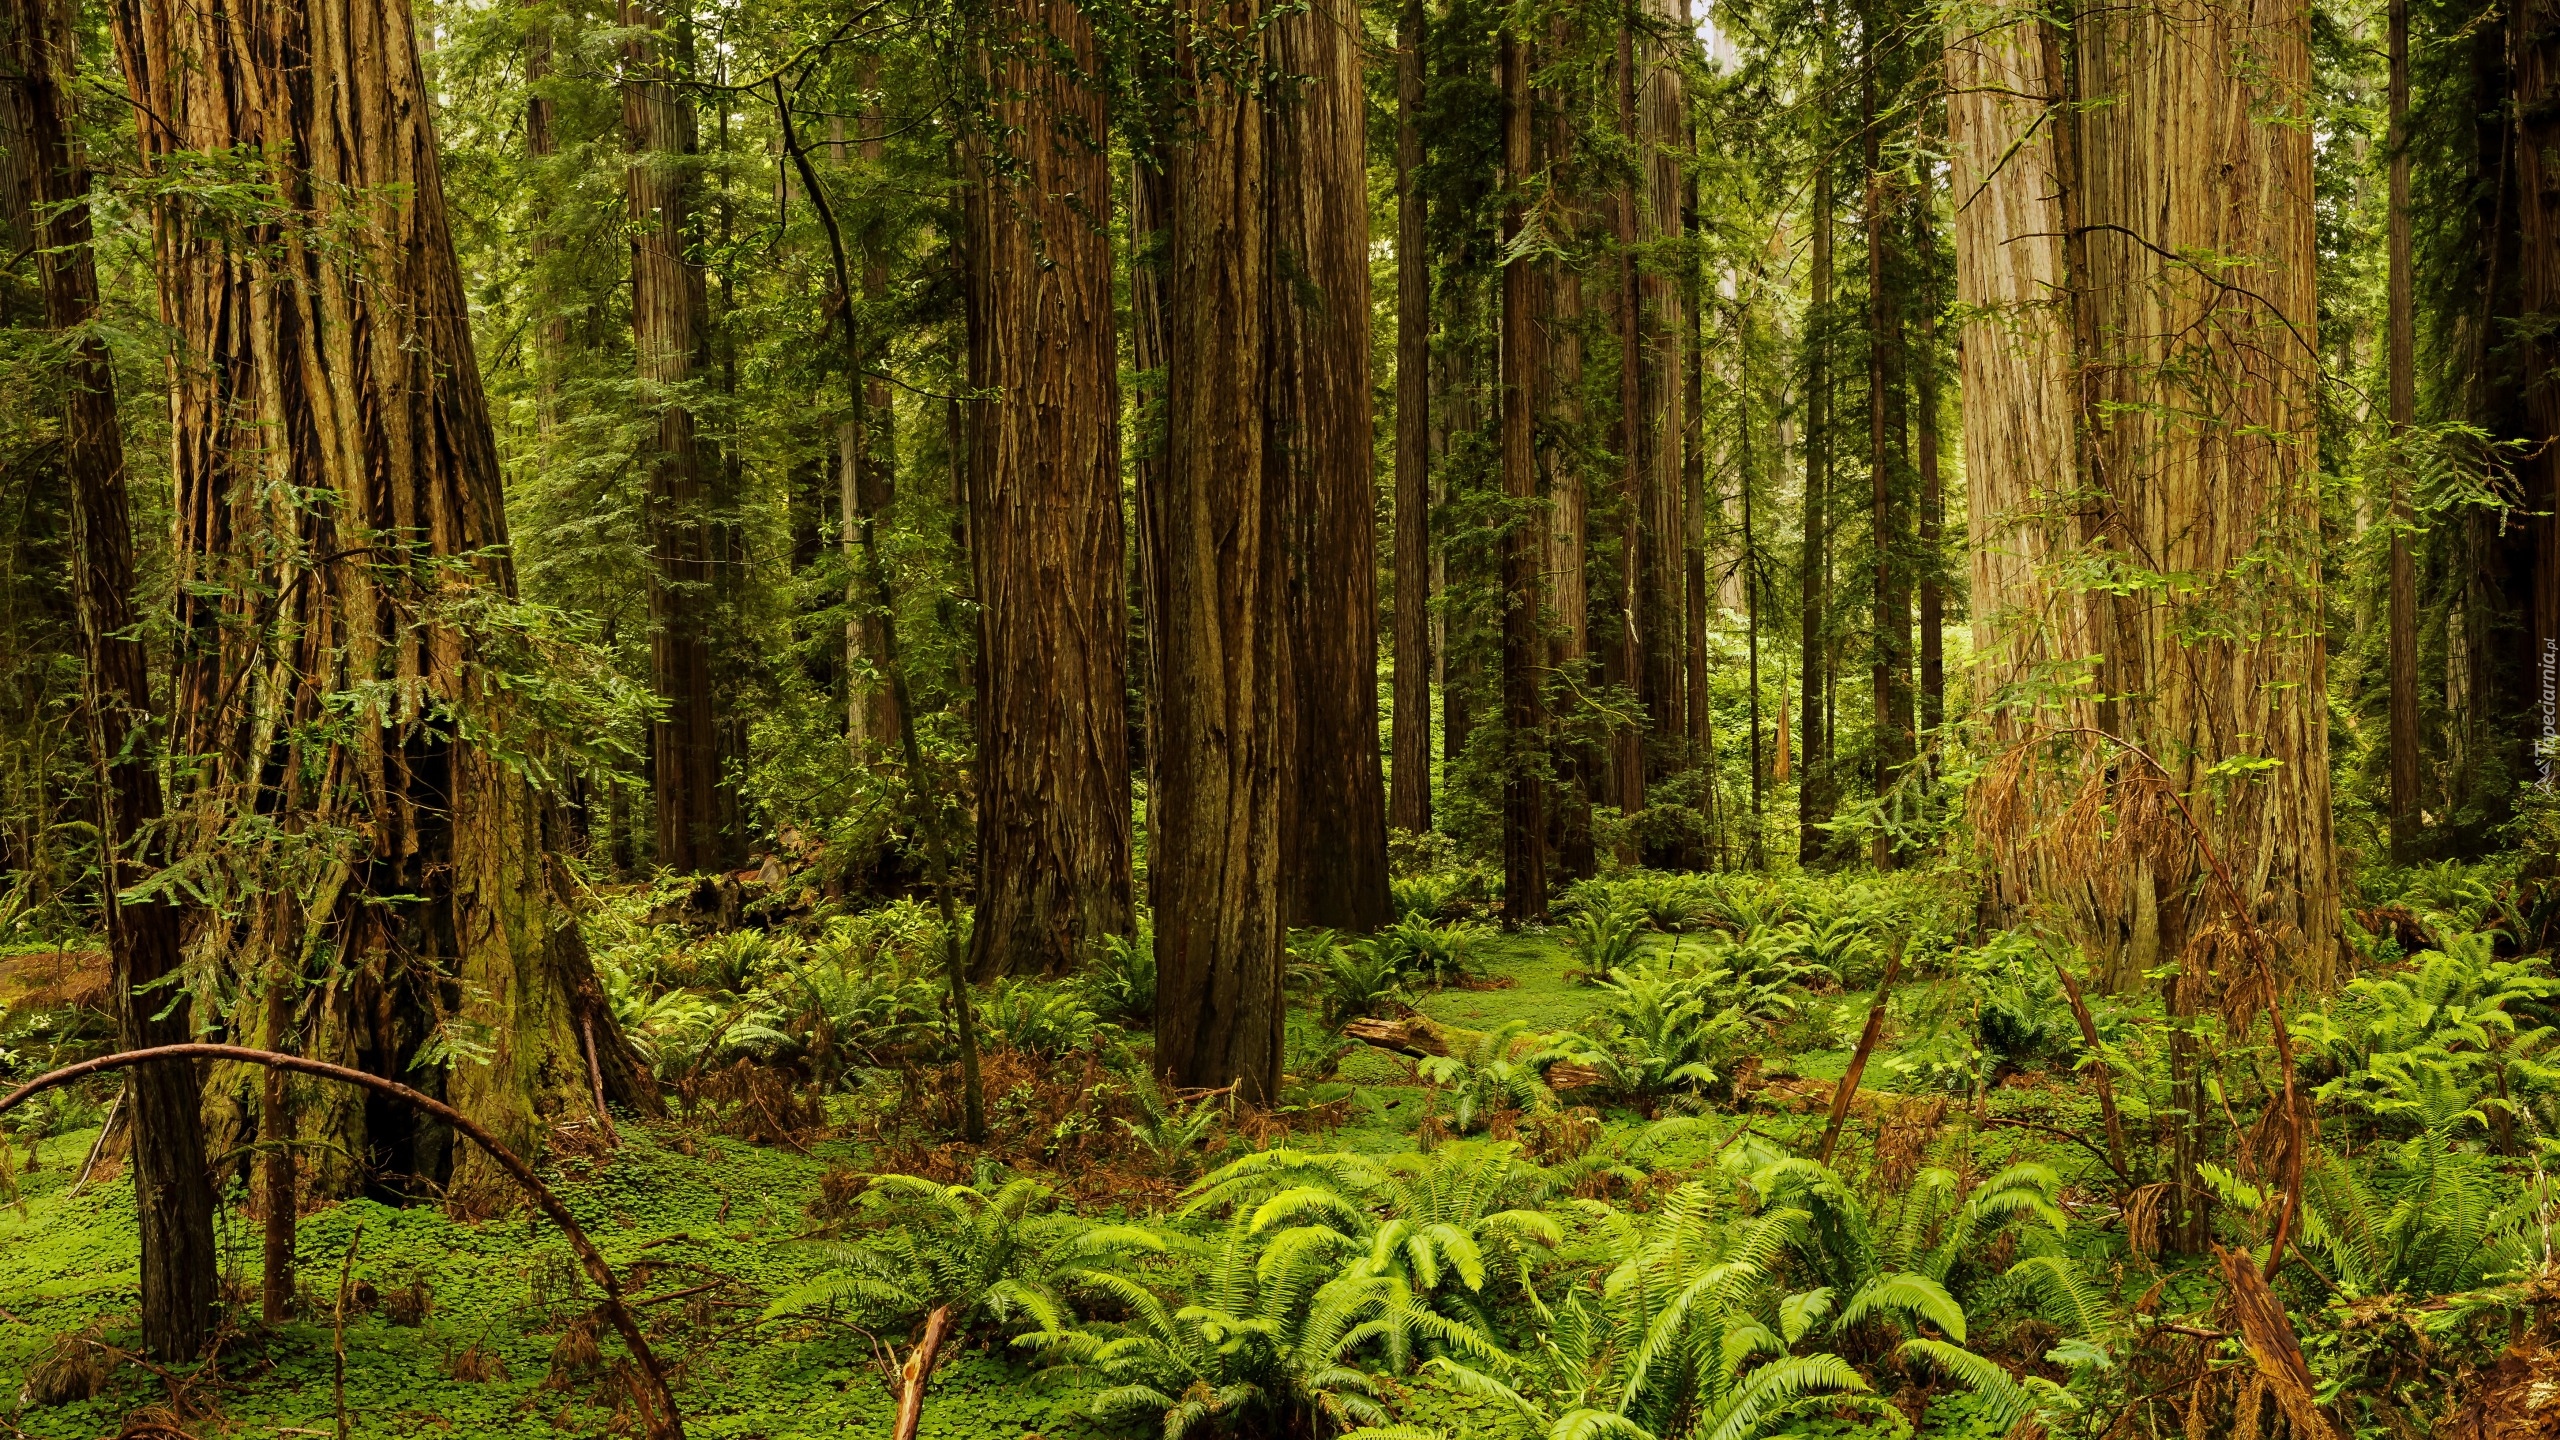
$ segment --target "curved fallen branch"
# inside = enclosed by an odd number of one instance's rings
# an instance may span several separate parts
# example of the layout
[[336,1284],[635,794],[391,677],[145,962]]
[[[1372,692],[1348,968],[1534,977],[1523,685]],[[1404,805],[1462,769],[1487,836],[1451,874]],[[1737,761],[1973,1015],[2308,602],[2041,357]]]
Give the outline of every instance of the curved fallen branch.
[[162,1059],[221,1060],[259,1065],[355,1085],[404,1103],[448,1125],[480,1147],[527,1192],[540,1210],[558,1226],[603,1294],[603,1308],[639,1366],[645,1387],[639,1398],[648,1440],[683,1440],[682,1421],[663,1372],[638,1323],[626,1306],[612,1269],[557,1196],[541,1182],[528,1163],[497,1141],[487,1130],[451,1106],[397,1082],[354,1069],[307,1058],[225,1044],[185,1043],[112,1053],[47,1072],[0,1097],[0,1116],[40,1093],[97,1073],[124,1069]]

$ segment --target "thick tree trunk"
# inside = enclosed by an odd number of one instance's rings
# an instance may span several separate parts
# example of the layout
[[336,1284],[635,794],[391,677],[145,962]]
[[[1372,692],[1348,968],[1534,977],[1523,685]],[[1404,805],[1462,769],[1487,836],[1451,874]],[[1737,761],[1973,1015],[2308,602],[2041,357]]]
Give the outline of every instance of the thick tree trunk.
[[[179,649],[173,746],[198,762],[180,827],[197,864],[229,877],[243,899],[204,921],[191,943],[242,987],[294,976],[308,1048],[393,1075],[426,1063],[453,1104],[514,1145],[535,1149],[547,1125],[593,1110],[578,1034],[585,1023],[612,1040],[611,1018],[545,861],[551,803],[471,733],[531,744],[538,724],[486,678],[478,598],[512,596],[497,459],[449,230],[412,18],[398,0],[252,9],[128,0],[115,11],[116,43],[154,169],[188,153],[261,155],[284,213],[244,228],[170,192],[154,213],[162,308],[185,360],[172,371]],[[313,1189],[344,1194],[367,1157],[435,1183],[468,1208],[509,1188],[482,1160],[445,1161],[450,1138],[339,1098],[303,1096],[303,1135],[326,1139]],[[618,1099],[653,1104],[617,1043],[602,1057]]]
[[1389,924],[1386,801],[1379,748],[1374,442],[1370,389],[1368,211],[1360,16],[1353,0],[1319,0],[1303,13],[1287,13],[1273,25],[1270,41],[1278,72],[1302,78],[1286,98],[1267,105],[1271,264],[1271,406],[1266,423],[1266,464],[1281,484],[1282,529],[1277,535],[1286,575],[1289,776],[1281,791],[1284,852],[1280,880],[1288,922],[1365,933]]
[[1435,597],[1429,536],[1430,280],[1426,234],[1427,202],[1419,184],[1423,155],[1421,125],[1429,18],[1424,0],[1403,0],[1398,17],[1397,337],[1394,523],[1394,653],[1391,826],[1416,834],[1432,829],[1431,771],[1432,697],[1431,607]]
[[712,472],[719,460],[706,454],[684,389],[700,377],[707,346],[707,299],[703,273],[686,255],[695,188],[696,130],[691,101],[673,81],[660,32],[668,20],[653,4],[623,0],[621,22],[635,33],[624,45],[623,113],[626,142],[633,155],[626,182],[632,261],[632,316],[642,398],[659,416],[647,487],[646,532],[654,563],[650,595],[652,683],[667,710],[652,729],[651,769],[658,863],[682,872],[724,868],[736,857],[725,820],[723,756],[711,644],[711,611],[716,593]]
[[[1590,655],[1590,490],[1585,465],[1585,302],[1582,272],[1568,257],[1543,257],[1538,263],[1537,285],[1544,314],[1532,434],[1546,497],[1546,650],[1561,696],[1587,684]],[[1576,705],[1561,700],[1564,714],[1553,718],[1557,734],[1551,753],[1554,775],[1549,808],[1555,871],[1569,881],[1591,877],[1598,867],[1591,821],[1593,779],[1604,774],[1604,751],[1587,740],[1587,728],[1573,723]],[[1551,100],[1533,116],[1533,134],[1551,195],[1575,195],[1578,188],[1572,102]],[[1548,42],[1561,54],[1572,41],[1566,17],[1551,17]]]
[[[123,904],[118,895],[156,870],[163,796],[153,736],[148,658],[140,636],[128,487],[112,367],[102,340],[87,329],[99,307],[87,204],[90,179],[72,147],[70,83],[78,52],[70,8],[52,0],[10,0],[0,11],[0,107],[7,108],[11,218],[34,257],[47,326],[67,342],[60,388],[60,465],[68,488],[73,540],[71,579],[83,661],[82,717],[96,774],[97,834],[108,855],[99,901],[110,948],[118,1048],[130,1050],[183,1041],[187,1027],[183,1012],[154,1019],[170,998],[154,986],[181,965],[179,912],[166,903]],[[167,1360],[192,1360],[208,1335],[218,1260],[212,1224],[215,1206],[199,1112],[201,1089],[195,1069],[181,1061],[138,1066],[127,1081],[140,1249],[142,1331],[145,1347]]]
[[1131,834],[1116,343],[1108,214],[1098,205],[1111,191],[1105,105],[1092,26],[1072,4],[1023,2],[994,11],[985,41],[993,111],[967,148],[969,385],[982,395],[970,425],[972,558],[980,615],[978,720],[978,887],[970,969],[974,977],[1072,972],[1087,941],[1131,928]]
[[[1519,256],[1502,267],[1500,465],[1508,508],[1501,550],[1502,623],[1504,920],[1512,927],[1543,919],[1547,912],[1547,850],[1542,570],[1545,557],[1544,526],[1532,512],[1538,499],[1533,409],[1540,380],[1537,351],[1539,281],[1537,264]],[[1536,160],[1530,44],[1506,24],[1500,43],[1504,177],[1510,193],[1505,210],[1505,242],[1516,239],[1527,219],[1525,193]]]
[[1183,141],[1165,157],[1166,230],[1162,292],[1167,449],[1145,506],[1154,763],[1150,871],[1159,977],[1156,1066],[1176,1085],[1234,1086],[1246,1102],[1267,1104],[1278,1092],[1283,1045],[1280,787],[1287,766],[1283,708],[1288,644],[1281,605],[1286,576],[1279,548],[1282,479],[1266,456],[1265,413],[1271,379],[1270,211],[1265,99],[1199,50],[1255,31],[1259,0],[1191,0],[1176,66],[1189,106]]
[[[2419,831],[2420,744],[2417,696],[2416,594],[2408,487],[2409,457],[2394,449],[2390,471],[2388,584],[2389,764],[2388,810],[2391,854],[2394,864],[2412,864]],[[2407,148],[2409,0],[2390,0],[2388,11],[2388,105],[2390,124],[2387,311],[2388,418],[2395,442],[2406,443],[2415,419],[2413,280],[2411,264],[2410,170]]]
[[[2317,617],[2319,521],[2313,471],[2313,246],[2309,136],[2283,119],[2306,100],[2308,15],[2270,3],[2231,11],[2169,0],[2082,21],[2067,65],[2054,26],[1970,27],[1952,45],[1960,300],[1979,320],[1964,351],[1967,469],[1973,491],[1977,648],[2006,739],[2066,728],[2084,738],[2077,787],[2148,771],[2089,733],[2109,729],[2159,762],[2292,968],[2290,980],[2319,990],[2333,978],[2339,894],[2329,810],[2324,651]],[[2121,990],[2214,935],[2227,898],[2197,882],[2197,848],[2167,813],[2127,839],[2127,863],[2099,865],[2044,844],[2060,796],[2033,774],[1987,816],[2006,899],[2041,901],[2072,918],[2102,977]],[[2087,584],[2090,576],[2180,576],[2179,586]],[[2199,269],[2185,256],[2231,256],[2247,270]],[[2099,694],[2053,682],[2075,671],[2095,674]],[[2034,94],[2078,100],[2043,115]]]

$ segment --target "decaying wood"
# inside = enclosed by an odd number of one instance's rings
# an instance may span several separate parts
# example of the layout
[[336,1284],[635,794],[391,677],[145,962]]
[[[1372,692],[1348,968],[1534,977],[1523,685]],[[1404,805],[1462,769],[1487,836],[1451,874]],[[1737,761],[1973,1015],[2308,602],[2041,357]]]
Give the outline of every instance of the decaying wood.
[[1846,1070],[1835,1091],[1819,1152],[1820,1164],[1829,1165],[1851,1102],[1862,1080],[1863,1072],[1880,1037],[1892,988],[1901,968],[1904,946],[1898,942],[1892,948],[1885,971],[1878,984],[1859,1040]]
[[944,1305],[932,1311],[926,1321],[921,1339],[900,1370],[901,1390],[893,1440],[914,1440],[920,1427],[925,1393],[950,1327],[950,1306]]
[[2310,1440],[2334,1440],[2338,1433],[2317,1400],[2314,1383],[2289,1316],[2267,1285],[2252,1257],[2245,1250],[2216,1247],[2216,1253],[2245,1348],[2297,1436]]
[[1354,1019],[1343,1024],[1341,1033],[1348,1038],[1360,1040],[1380,1048],[1415,1057],[1440,1057],[1449,1054],[1449,1046],[1434,1024],[1425,1018],[1416,1016],[1397,1019],[1367,1017]]

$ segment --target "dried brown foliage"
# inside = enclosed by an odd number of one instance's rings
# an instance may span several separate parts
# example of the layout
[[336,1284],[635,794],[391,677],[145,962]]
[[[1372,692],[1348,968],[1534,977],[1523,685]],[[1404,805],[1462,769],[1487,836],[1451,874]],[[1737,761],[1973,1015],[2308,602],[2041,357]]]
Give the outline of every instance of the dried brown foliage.
[[91,1399],[103,1390],[116,1359],[112,1351],[102,1343],[103,1319],[94,1319],[83,1328],[58,1335],[42,1359],[30,1370],[26,1383],[27,1397],[38,1405],[50,1406]]

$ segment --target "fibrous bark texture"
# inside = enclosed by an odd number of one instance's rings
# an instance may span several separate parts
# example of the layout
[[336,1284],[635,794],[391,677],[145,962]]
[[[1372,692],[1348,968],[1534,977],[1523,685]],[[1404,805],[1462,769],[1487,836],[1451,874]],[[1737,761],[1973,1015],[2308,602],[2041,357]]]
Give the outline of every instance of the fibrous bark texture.
[[[1501,541],[1502,640],[1504,920],[1512,926],[1543,919],[1547,910],[1547,858],[1542,567],[1546,558],[1545,528],[1538,507],[1534,415],[1540,373],[1538,340],[1544,287],[1538,264],[1528,257],[1511,256],[1502,268],[1499,452],[1503,490],[1510,507]],[[1506,28],[1500,44],[1504,172],[1509,191],[1505,219],[1506,240],[1516,239],[1527,222],[1527,188],[1532,182],[1536,151],[1530,79],[1531,46]]]
[[1267,106],[1271,264],[1269,341],[1273,368],[1266,424],[1266,464],[1281,489],[1283,527],[1276,537],[1285,565],[1290,776],[1283,788],[1283,898],[1288,922],[1365,933],[1389,924],[1386,801],[1378,741],[1374,444],[1370,390],[1368,215],[1360,16],[1351,0],[1317,0],[1303,13],[1288,13],[1273,24],[1269,43],[1277,71],[1304,80]]
[[[91,330],[100,300],[90,246],[89,176],[73,148],[71,84],[78,50],[73,7],[61,0],[10,0],[0,11],[0,107],[5,107],[10,225],[33,253],[47,328],[65,337],[64,368],[53,401],[60,413],[59,468],[67,488],[73,535],[71,575],[83,663],[83,717],[97,778],[97,834],[110,859],[99,897],[113,965],[113,998],[119,1048],[140,1049],[186,1039],[185,1016],[171,1013],[157,985],[181,966],[180,913],[168,903],[122,904],[118,892],[145,879],[162,859],[154,837],[165,803],[155,752],[148,659],[135,627],[139,618],[127,479],[112,367],[104,342]],[[137,1067],[128,1083],[140,1252],[142,1330],[147,1348],[166,1359],[194,1359],[208,1334],[219,1257],[213,1231],[215,1199],[204,1150],[198,1076],[189,1064],[165,1062]]]
[[659,418],[647,481],[645,531],[653,562],[650,593],[652,683],[666,710],[652,728],[651,775],[659,863],[683,872],[722,868],[736,858],[725,781],[709,619],[718,585],[714,564],[711,472],[717,465],[698,435],[689,388],[703,370],[709,336],[704,273],[687,254],[697,130],[691,100],[671,79],[663,39],[666,16],[652,5],[625,0],[621,17],[631,36],[624,45],[623,117],[631,162],[625,176],[632,263],[631,303],[640,394]]
[[1424,0],[1405,0],[1399,11],[1397,70],[1398,93],[1397,370],[1394,496],[1394,623],[1391,825],[1417,834],[1432,829],[1431,780],[1432,573],[1429,531],[1430,277],[1425,235],[1427,208],[1419,180],[1423,156],[1421,129],[1428,17]]
[[1279,482],[1268,463],[1264,421],[1271,372],[1267,102],[1200,51],[1243,43],[1261,16],[1257,0],[1193,1],[1180,16],[1186,30],[1176,67],[1188,112],[1182,139],[1163,156],[1160,297],[1166,445],[1144,500],[1152,769],[1150,872],[1158,969],[1157,1067],[1179,1086],[1235,1086],[1246,1101],[1265,1103],[1277,1093],[1282,1052],[1281,782],[1287,766],[1283,712],[1288,642],[1280,603],[1287,579],[1277,537],[1283,518]]
[[[193,767],[178,831],[197,884],[225,895],[191,938],[203,962],[258,990],[275,974],[296,980],[302,1049],[393,1076],[423,1065],[456,1107],[528,1150],[550,1124],[593,1109],[578,1034],[592,1020],[616,1098],[654,1104],[629,1065],[545,859],[551,804],[499,751],[533,744],[533,729],[491,681],[487,648],[513,597],[499,470],[449,229],[411,14],[400,0],[328,4],[123,0],[114,13],[117,45],[152,167],[247,163],[269,202],[245,218],[168,192],[153,217],[163,313],[180,346],[172,374],[179,647],[173,746]],[[313,1187],[343,1193],[365,1179],[435,1181],[465,1205],[504,1187],[503,1179],[392,1113],[315,1095],[298,1107],[305,1135],[322,1135]]]
[[[1973,505],[1977,646],[2005,740],[2063,739],[2020,751],[1983,815],[2009,898],[2057,906],[2075,920],[2104,980],[2123,988],[2234,920],[2217,886],[2198,882],[2208,846],[2306,986],[2329,983],[2337,942],[2338,890],[2331,833],[2313,440],[2313,252],[2307,12],[2260,0],[2152,0],[2084,18],[2070,43],[2024,7],[2004,26],[1969,18],[1949,47],[1960,283],[1965,312],[1966,465]],[[2041,802],[2059,782],[2087,799],[2144,774],[2183,801],[2201,834],[2164,803],[2083,824],[2096,811]],[[2049,844],[2090,830],[2112,837],[2128,863],[2089,865],[2087,846]],[[2038,95],[2073,97],[2047,114]]]
[[1092,27],[1072,4],[1021,2],[997,7],[982,38],[991,110],[968,151],[968,317],[970,386],[981,395],[970,424],[972,556],[980,614],[978,894],[970,967],[975,977],[1071,971],[1087,940],[1131,928],[1131,850],[1122,521],[1119,498],[1118,396],[1108,204],[1107,118]]

